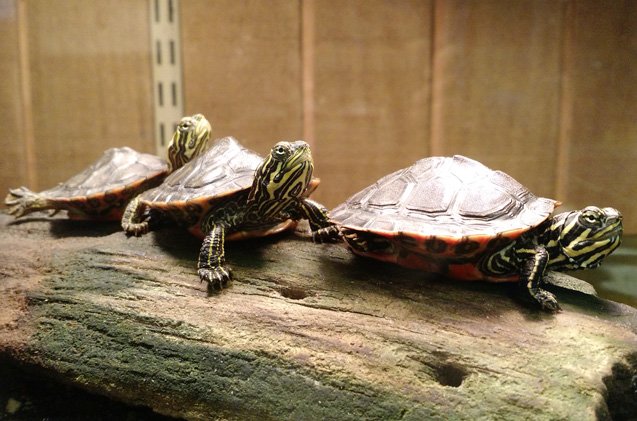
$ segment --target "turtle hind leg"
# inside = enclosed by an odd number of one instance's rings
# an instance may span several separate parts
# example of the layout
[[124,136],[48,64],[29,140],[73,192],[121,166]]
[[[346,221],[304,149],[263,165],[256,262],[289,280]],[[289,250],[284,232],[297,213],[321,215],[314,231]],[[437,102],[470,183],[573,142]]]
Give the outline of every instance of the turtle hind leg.
[[24,187],[22,187],[15,189],[10,189],[8,194],[5,199],[5,204],[8,208],[8,213],[18,218],[35,211],[40,211],[50,209],[54,209],[55,214],[58,210],[49,199]]
[[351,249],[362,254],[390,254],[394,253],[394,248],[391,242],[383,237],[362,231],[352,230],[346,228],[342,228],[341,231],[344,239]]
[[138,198],[134,198],[127,206],[122,216],[121,225],[127,236],[140,236],[149,232],[150,228],[149,220],[145,214],[145,206],[140,202]]
[[225,253],[224,249],[225,235],[225,228],[221,225],[216,224],[212,226],[208,234],[203,241],[198,260],[198,273],[202,282],[207,282],[207,288],[209,294],[218,289],[222,289],[232,277],[232,272],[230,268],[225,265]]

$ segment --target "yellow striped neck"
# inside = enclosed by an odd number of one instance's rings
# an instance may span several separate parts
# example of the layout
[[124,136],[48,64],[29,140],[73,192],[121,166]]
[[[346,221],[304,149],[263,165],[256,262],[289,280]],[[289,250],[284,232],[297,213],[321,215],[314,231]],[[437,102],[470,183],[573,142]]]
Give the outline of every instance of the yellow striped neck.
[[168,147],[168,157],[171,167],[171,171],[175,171],[198,155],[204,150],[210,138],[211,130],[211,126],[207,119],[201,114],[197,114],[182,118],[174,134]]
[[254,181],[248,197],[248,205],[254,209],[262,219],[276,219],[279,215],[297,204],[299,199],[303,196],[310,183],[313,171],[312,158],[308,145],[304,142],[278,142],[256,171]]
[[557,215],[552,219],[542,240],[550,256],[549,265],[552,269],[561,270],[570,270],[594,268],[600,265],[604,258],[611,254],[620,244],[623,230],[621,213],[612,208],[601,209],[593,206],[580,210]]
[[534,256],[540,249],[544,249],[548,256],[547,268],[554,270],[576,270],[596,267],[620,245],[622,233],[622,218],[620,213],[612,208],[604,208],[588,207],[582,210],[559,214],[523,235],[515,241],[482,260],[479,267],[485,274],[497,276],[511,275],[519,272],[520,266],[528,259]]

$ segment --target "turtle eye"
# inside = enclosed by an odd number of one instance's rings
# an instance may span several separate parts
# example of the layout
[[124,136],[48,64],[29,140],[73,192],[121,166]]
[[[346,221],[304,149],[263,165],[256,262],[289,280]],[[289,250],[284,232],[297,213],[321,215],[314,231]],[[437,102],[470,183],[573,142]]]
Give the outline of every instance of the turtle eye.
[[274,158],[281,160],[286,158],[289,154],[289,148],[282,144],[277,144],[272,150],[272,154]]
[[602,221],[602,215],[598,212],[594,210],[588,209],[589,210],[584,210],[580,216],[580,220],[585,226],[594,227],[601,225]]

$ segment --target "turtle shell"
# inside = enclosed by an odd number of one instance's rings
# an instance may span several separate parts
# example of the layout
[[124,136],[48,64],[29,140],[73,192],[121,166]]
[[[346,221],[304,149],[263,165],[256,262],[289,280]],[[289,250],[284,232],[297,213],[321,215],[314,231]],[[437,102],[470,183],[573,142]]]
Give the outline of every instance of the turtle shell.
[[[494,171],[474,160],[458,155],[451,157],[431,157],[420,160],[410,167],[389,174],[350,198],[330,212],[330,218],[348,232],[385,239],[394,245],[385,252],[358,253],[407,266],[438,272],[446,272],[449,262],[463,260],[473,267],[477,258],[507,244],[547,220],[558,202],[536,196],[510,176],[500,171]],[[480,273],[474,273],[471,277],[481,278]],[[469,277],[464,275],[458,271],[458,277]],[[426,262],[416,255],[425,256]]]
[[[140,200],[147,208],[159,210],[168,214],[179,223],[189,228],[192,233],[199,237],[204,237],[205,233],[201,231],[201,221],[212,208],[222,209],[231,214],[244,205],[254,180],[255,171],[263,159],[260,155],[244,147],[234,137],[226,137],[217,140],[203,153],[168,176],[160,186],[142,193]],[[292,221],[285,221],[284,223],[231,233],[226,239],[248,238],[273,234],[294,227]]]
[[234,194],[240,191],[249,189],[254,179],[255,171],[263,159],[260,155],[244,147],[234,137],[226,137],[217,140],[204,152],[168,176],[159,187],[144,192],[139,198],[148,206],[152,208],[169,208],[185,206],[190,203],[195,203]]
[[68,210],[71,218],[80,219],[120,220],[126,204],[141,191],[159,185],[169,170],[167,162],[156,156],[138,152],[128,147],[107,149],[100,158],[80,173],[50,189],[38,193],[34,193],[25,188],[12,190],[6,201],[10,201],[11,196],[18,197],[18,216],[32,211],[45,209]]

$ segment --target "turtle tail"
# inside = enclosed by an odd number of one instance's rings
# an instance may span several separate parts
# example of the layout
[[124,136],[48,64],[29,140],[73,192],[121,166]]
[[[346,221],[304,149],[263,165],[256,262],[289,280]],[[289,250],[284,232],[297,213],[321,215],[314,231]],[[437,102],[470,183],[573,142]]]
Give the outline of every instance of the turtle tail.
[[134,198],[128,205],[125,210],[121,221],[121,225],[127,236],[140,236],[147,233],[150,230],[148,217],[146,219],[144,213],[145,207],[140,202],[138,198]]
[[21,187],[16,189],[10,189],[8,194],[5,199],[5,204],[8,208],[8,213],[18,218],[35,211],[40,211],[48,209],[54,209],[54,207],[47,198],[24,187]]

